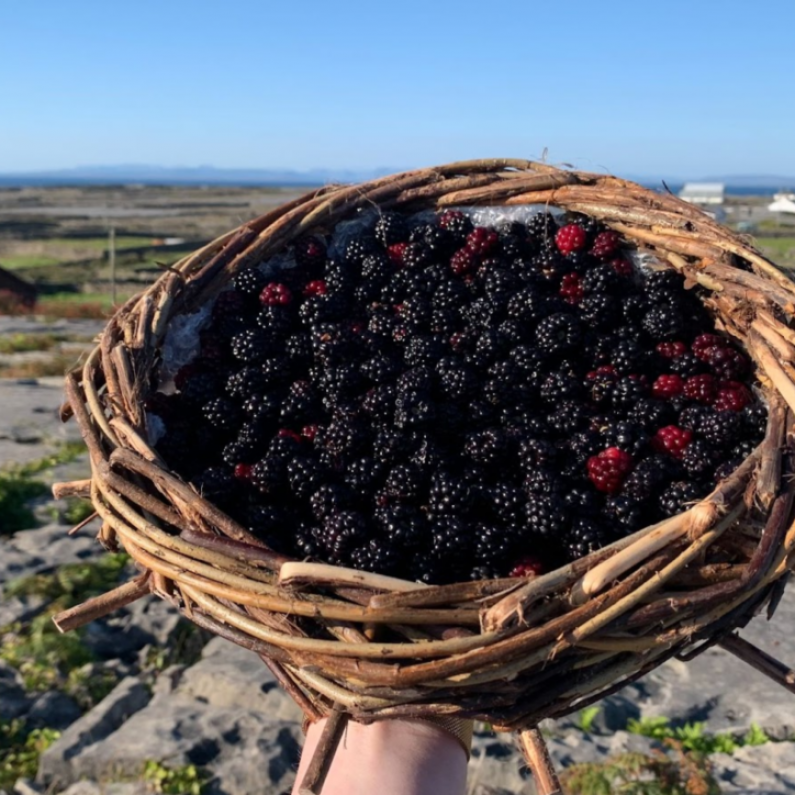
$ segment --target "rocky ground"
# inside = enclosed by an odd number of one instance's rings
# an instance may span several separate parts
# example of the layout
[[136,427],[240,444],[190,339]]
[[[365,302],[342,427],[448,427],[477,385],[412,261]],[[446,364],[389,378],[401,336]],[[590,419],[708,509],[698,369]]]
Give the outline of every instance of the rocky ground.
[[[291,789],[301,742],[300,715],[256,655],[192,629],[166,603],[146,599],[86,628],[79,639],[83,663],[69,679],[48,678],[10,653],[21,630],[45,616],[52,595],[32,592],[9,596],[15,582],[35,574],[48,575],[74,563],[87,567],[104,556],[94,538],[98,525],[91,523],[75,536],[67,536],[68,525],[53,520],[65,507],[43,497],[35,510],[42,525],[0,537],[0,586],[6,591],[0,605],[0,726],[16,719],[28,727],[60,732],[28,774],[6,788],[22,795],[68,792],[72,795],[130,795],[152,791],[239,795],[276,795]],[[578,762],[603,761],[608,755],[629,751],[648,752],[656,741],[626,731],[629,720],[667,716],[673,726],[703,721],[705,733],[729,732],[740,738],[756,723],[772,741],[709,757],[722,791],[729,793],[795,793],[795,700],[773,683],[721,650],[710,650],[687,665],[673,660],[604,702],[586,732],[574,717],[545,727],[553,757],[560,768]],[[0,464],[36,460],[76,434],[74,425],[60,426],[55,415],[61,396],[59,379],[21,382],[0,381]],[[482,725],[475,739],[469,775],[469,793],[496,795],[534,791],[508,736],[495,736]],[[770,624],[759,616],[742,634],[785,662],[795,662],[795,589],[790,589]],[[84,455],[45,474],[49,481],[87,476],[87,461]]]

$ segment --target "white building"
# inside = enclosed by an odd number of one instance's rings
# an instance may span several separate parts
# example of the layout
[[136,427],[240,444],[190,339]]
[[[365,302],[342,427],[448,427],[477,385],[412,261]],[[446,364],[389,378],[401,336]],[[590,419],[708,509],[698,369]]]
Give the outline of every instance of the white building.
[[779,193],[774,195],[774,200],[767,208],[769,212],[773,212],[795,214],[795,194],[789,193]]
[[679,197],[688,202],[701,205],[719,205],[723,204],[725,187],[724,183],[686,183],[679,193]]

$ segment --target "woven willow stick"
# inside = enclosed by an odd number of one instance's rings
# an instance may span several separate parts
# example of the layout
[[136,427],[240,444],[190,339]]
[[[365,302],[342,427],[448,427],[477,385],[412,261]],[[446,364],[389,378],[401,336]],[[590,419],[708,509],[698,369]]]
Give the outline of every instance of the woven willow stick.
[[53,616],[53,622],[61,633],[71,631],[109,613],[136,601],[150,592],[149,574],[144,574],[106,593],[93,598],[78,606],[59,612]]
[[520,748],[533,776],[538,795],[557,795],[563,791],[556,773],[545,742],[541,734],[537,728],[523,730],[518,737]]
[[781,686],[795,694],[795,671],[735,634],[731,634],[719,642],[719,645],[771,679]]
[[321,795],[322,788],[332,763],[337,748],[347,725],[348,716],[336,705],[327,720],[309,766],[301,782],[299,789],[299,795]]
[[58,482],[53,484],[52,489],[53,495],[55,499],[63,499],[71,497],[86,498],[90,497],[91,485],[91,479],[66,482]]
[[429,587],[424,583],[408,581],[392,577],[370,573],[359,570],[317,563],[293,562],[286,562],[280,567],[279,576],[279,584],[283,586],[298,584],[337,585],[353,585],[375,590],[406,591],[420,590]]

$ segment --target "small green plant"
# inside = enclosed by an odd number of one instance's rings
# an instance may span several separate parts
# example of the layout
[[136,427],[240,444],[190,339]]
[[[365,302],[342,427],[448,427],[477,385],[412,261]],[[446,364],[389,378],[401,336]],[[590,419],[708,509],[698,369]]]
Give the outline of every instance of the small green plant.
[[604,762],[575,764],[564,771],[561,780],[567,795],[650,795],[719,795],[719,787],[711,772],[711,767],[705,755],[685,750],[676,740],[666,739],[667,752],[655,751],[650,754],[628,753],[610,757]]
[[0,789],[11,790],[17,779],[23,777],[32,778],[37,772],[39,757],[60,736],[59,732],[48,728],[27,730],[24,722],[20,720],[0,720]]
[[652,717],[639,720],[629,720],[627,727],[627,731],[663,741],[674,740],[682,744],[684,749],[704,754],[722,753],[731,754],[743,745],[761,745],[771,740],[760,727],[754,722],[744,737],[738,738],[729,733],[707,733],[703,722],[688,723],[683,726],[674,728],[669,725],[669,719],[664,717]]
[[63,513],[63,518],[66,523],[73,526],[78,524],[86,519],[95,513],[95,509],[90,501],[78,498],[68,498],[66,507]]
[[0,338],[0,354],[12,354],[17,353],[47,351],[55,347],[64,339],[63,335],[45,334],[16,333]]
[[145,765],[143,773],[143,778],[152,788],[155,792],[164,795],[201,795],[209,776],[205,770],[192,764],[174,768],[170,768],[156,761],[149,760]]
[[600,711],[600,707],[596,706],[591,706],[583,709],[579,712],[575,721],[576,727],[585,733],[591,732],[593,724]]

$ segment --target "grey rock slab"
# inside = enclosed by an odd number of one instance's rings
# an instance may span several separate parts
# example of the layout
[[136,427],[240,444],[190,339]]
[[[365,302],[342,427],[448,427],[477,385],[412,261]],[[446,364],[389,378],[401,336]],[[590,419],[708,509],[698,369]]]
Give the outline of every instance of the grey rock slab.
[[35,728],[47,727],[58,730],[63,730],[80,718],[83,712],[75,700],[60,691],[54,690],[42,694],[35,700],[26,717],[27,724]]
[[758,746],[746,746],[739,748],[733,755],[717,754],[710,758],[714,766],[713,774],[721,782],[722,791],[729,793],[751,790],[764,790],[787,793],[795,792],[795,742],[773,742]]
[[257,655],[218,637],[211,640],[205,647],[200,661],[183,672],[175,692],[186,698],[201,700],[213,706],[231,709],[236,708],[254,710],[274,719],[299,722],[303,719],[300,710],[279,686],[269,670]]
[[33,700],[26,694],[22,678],[18,672],[4,661],[0,659],[0,719],[8,720],[22,716],[28,711]]
[[151,795],[151,791],[145,782],[140,781],[128,782],[99,782],[87,780],[81,780],[71,785],[57,795]]
[[44,791],[34,782],[27,778],[19,778],[15,783],[13,791],[14,795],[40,795]]
[[48,748],[41,756],[37,778],[40,782],[55,786],[69,784],[81,777],[75,773],[76,763],[84,749],[97,747],[104,744],[100,742],[112,734],[132,716],[146,706],[150,699],[150,693],[144,684],[132,677],[128,677],[118,684],[110,694],[85,715],[70,726],[53,745]]

